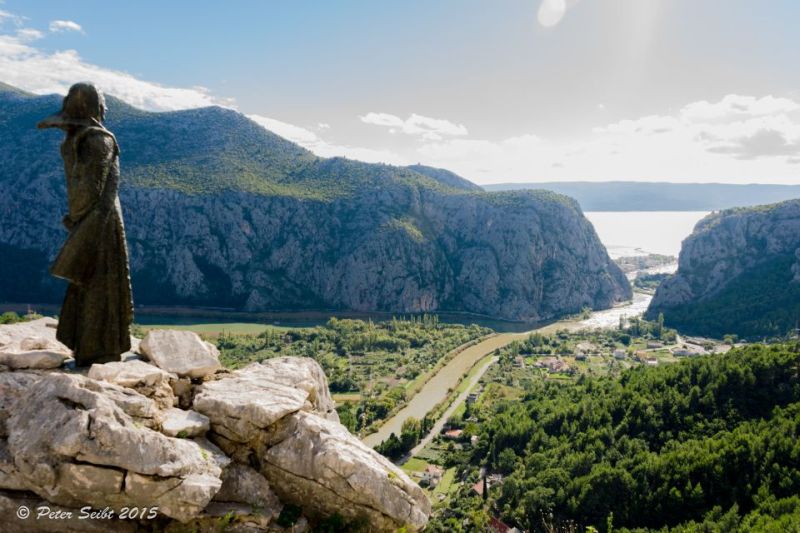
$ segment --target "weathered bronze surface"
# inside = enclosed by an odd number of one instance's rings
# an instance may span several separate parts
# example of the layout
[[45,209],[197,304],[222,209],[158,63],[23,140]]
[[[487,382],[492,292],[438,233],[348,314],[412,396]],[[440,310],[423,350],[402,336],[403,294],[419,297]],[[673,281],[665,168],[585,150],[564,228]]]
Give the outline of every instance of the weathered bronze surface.
[[67,133],[61,146],[66,178],[68,210],[62,221],[70,233],[50,269],[52,275],[69,281],[58,324],[57,339],[73,350],[77,366],[120,360],[120,355],[130,349],[130,327],[133,311],[127,247],[118,190],[120,177],[119,162],[119,149],[114,135],[103,126],[105,103],[102,94],[91,84],[79,83],[72,86],[64,99],[62,110],[38,123],[38,128],[61,128]]

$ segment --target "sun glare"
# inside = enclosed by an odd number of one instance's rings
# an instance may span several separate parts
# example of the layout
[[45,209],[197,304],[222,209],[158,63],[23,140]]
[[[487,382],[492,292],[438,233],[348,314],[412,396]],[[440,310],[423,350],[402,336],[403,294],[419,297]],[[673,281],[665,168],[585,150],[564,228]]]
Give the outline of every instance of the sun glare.
[[538,20],[541,25],[548,28],[556,26],[562,19],[566,10],[566,5],[565,0],[542,0],[538,12]]

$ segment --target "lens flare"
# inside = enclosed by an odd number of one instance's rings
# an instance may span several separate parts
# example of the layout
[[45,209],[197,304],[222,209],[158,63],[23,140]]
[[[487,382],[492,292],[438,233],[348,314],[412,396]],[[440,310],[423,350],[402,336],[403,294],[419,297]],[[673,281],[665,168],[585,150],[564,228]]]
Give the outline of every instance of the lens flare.
[[556,26],[562,19],[566,10],[566,4],[565,0],[542,0],[538,12],[538,20],[541,25],[548,28]]

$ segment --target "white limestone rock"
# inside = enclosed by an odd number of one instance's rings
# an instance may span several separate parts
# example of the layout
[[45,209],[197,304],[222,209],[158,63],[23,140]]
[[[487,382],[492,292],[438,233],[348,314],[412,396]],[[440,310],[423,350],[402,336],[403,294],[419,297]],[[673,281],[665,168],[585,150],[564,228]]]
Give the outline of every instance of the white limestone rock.
[[281,511],[283,506],[271,488],[268,481],[260,473],[248,466],[238,463],[233,463],[224,470],[222,478],[222,486],[215,496],[213,501],[246,504],[260,509],[261,514],[265,515],[272,519],[277,518]]
[[65,346],[56,340],[55,319],[47,317],[36,320],[14,324],[0,325],[0,365],[5,366],[12,370],[27,369],[51,369],[60,367],[66,360],[72,357],[72,352]]
[[404,526],[413,531],[421,530],[427,522],[431,509],[430,503],[420,487],[390,461],[365,445],[340,424],[300,411],[285,419],[273,438],[273,444],[260,454],[261,471],[284,502],[291,502],[301,506],[308,516],[329,516],[336,512],[349,519],[367,518],[371,531],[393,531]]
[[204,341],[195,332],[172,330],[150,330],[139,346],[140,353],[160,368],[168,372],[176,374],[181,377],[201,378],[213,373],[221,367],[219,360],[219,350],[213,345]]
[[267,360],[221,376],[200,386],[193,407],[211,419],[211,436],[237,463],[258,465],[258,469],[283,502],[299,505],[308,516],[323,517],[338,513],[350,519],[367,519],[370,531],[393,531],[401,527],[419,531],[426,524],[430,511],[430,503],[420,488],[388,460],[362,443],[331,415],[334,406],[327,389],[327,381],[317,363],[310,359],[287,357]]
[[235,442],[246,442],[253,439],[261,431],[285,416],[299,410],[313,411],[321,416],[339,422],[333,400],[331,399],[325,374],[317,362],[308,358],[280,357],[249,365],[200,386],[194,401],[194,409],[208,416],[214,425],[216,432]]
[[176,408],[171,408],[164,413],[162,425],[162,433],[171,437],[192,437],[203,436],[210,428],[209,418],[193,410],[184,410]]
[[150,400],[129,389],[77,375],[53,373],[41,377],[26,393],[25,400],[16,402],[8,423],[8,453],[13,459],[19,476],[31,491],[54,503],[71,507],[90,505],[96,507],[157,506],[163,514],[182,521],[189,520],[200,513],[221,486],[221,467],[196,443],[189,440],[169,438],[136,422],[129,412],[140,414]]
[[123,387],[130,388],[151,399],[162,409],[170,408],[176,404],[177,400],[172,390],[171,383],[177,380],[177,376],[169,373],[151,364],[138,360],[132,360],[124,362],[113,362],[101,364],[95,364],[91,366],[88,375],[92,379],[113,383]]

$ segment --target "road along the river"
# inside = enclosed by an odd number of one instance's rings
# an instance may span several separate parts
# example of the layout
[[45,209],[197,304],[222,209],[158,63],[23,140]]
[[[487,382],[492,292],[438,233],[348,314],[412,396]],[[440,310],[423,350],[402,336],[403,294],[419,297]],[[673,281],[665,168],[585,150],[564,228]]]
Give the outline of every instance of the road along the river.
[[450,390],[455,388],[458,384],[460,379],[481,359],[494,351],[507,345],[513,341],[526,338],[529,333],[503,333],[491,337],[465,349],[456,355],[432,377],[428,380],[414,397],[399,411],[382,425],[378,431],[367,436],[361,440],[372,448],[387,438],[393,433],[399,437],[403,422],[411,417],[421,419],[431,410],[448,396]]

